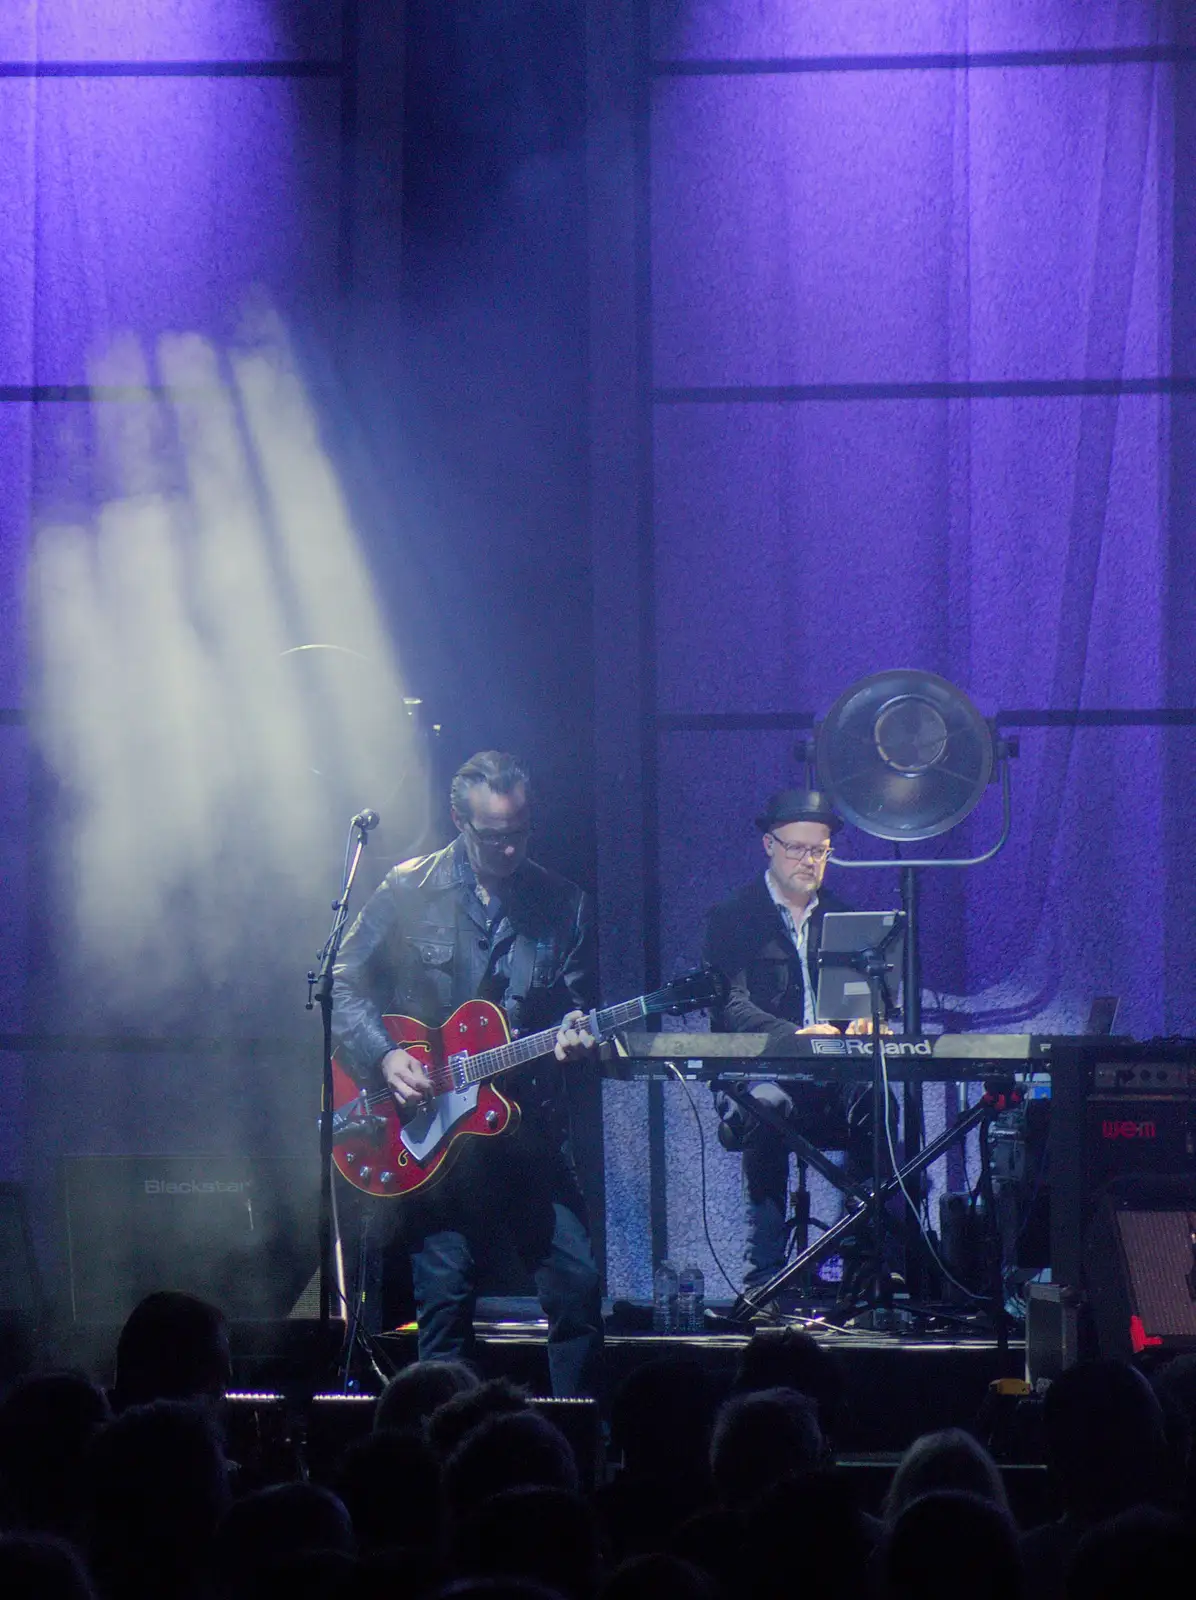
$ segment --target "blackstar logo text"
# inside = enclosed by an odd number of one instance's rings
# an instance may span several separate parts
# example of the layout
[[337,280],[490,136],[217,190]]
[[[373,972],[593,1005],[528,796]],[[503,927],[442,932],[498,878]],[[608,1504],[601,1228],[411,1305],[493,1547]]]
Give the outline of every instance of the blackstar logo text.
[[214,1180],[169,1180],[148,1178],[144,1180],[144,1192],[149,1195],[211,1195],[244,1193],[253,1187],[253,1180],[230,1181]]

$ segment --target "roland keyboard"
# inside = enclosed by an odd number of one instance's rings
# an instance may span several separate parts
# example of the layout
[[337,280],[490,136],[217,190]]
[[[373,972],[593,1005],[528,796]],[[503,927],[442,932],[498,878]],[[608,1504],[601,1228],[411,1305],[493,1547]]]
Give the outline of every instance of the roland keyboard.
[[[705,1078],[741,1072],[749,1076],[826,1081],[869,1074],[874,1050],[869,1037],[796,1035],[777,1043],[764,1034],[734,1033],[629,1032],[620,1038],[621,1053],[604,1059],[604,1075],[614,1078],[674,1076],[667,1062],[688,1077]],[[1051,1072],[1052,1065],[1082,1067],[1119,1057],[1137,1060],[1148,1047],[1130,1040],[1110,1037],[975,1033],[884,1037],[884,1052],[889,1075],[894,1080],[950,1081],[990,1077],[996,1071],[1026,1075]],[[1150,1046],[1152,1058],[1193,1059],[1194,1041],[1188,1040]]]
[[[1114,1036],[969,1033],[922,1036],[888,1035],[883,1039],[888,1077],[915,1095],[920,1084],[1049,1074],[1051,1099],[1050,1252],[1054,1281],[1078,1285],[1083,1277],[1082,1250],[1087,1218],[1086,1130],[1094,1098],[1101,1104],[1114,1095],[1186,1099],[1196,1108],[1196,1039],[1173,1037],[1143,1041]],[[868,1079],[872,1069],[872,1041],[866,1037],[795,1035],[777,1044],[763,1034],[632,1032],[617,1037],[625,1056],[616,1056],[612,1045],[603,1045],[603,1072],[613,1078],[658,1080],[673,1075],[670,1066],[685,1077],[707,1082],[718,1077],[795,1079],[827,1084]]]

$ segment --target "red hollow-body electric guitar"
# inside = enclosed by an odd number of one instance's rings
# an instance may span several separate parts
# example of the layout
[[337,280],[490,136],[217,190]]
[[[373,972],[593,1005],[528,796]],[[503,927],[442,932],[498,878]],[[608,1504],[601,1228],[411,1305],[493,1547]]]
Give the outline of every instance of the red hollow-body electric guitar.
[[[403,1015],[386,1015],[381,1019],[393,1042],[423,1063],[436,1092],[414,1112],[402,1118],[389,1088],[362,1089],[333,1058],[333,1161],[343,1177],[358,1190],[381,1197],[401,1198],[433,1182],[447,1171],[464,1137],[495,1137],[518,1125],[519,1109],[490,1080],[553,1051],[558,1027],[512,1039],[503,1011],[487,1001],[471,1000],[459,1007],[440,1028]],[[649,1015],[696,1010],[718,1002],[725,993],[725,981],[719,973],[705,969],[688,975],[658,991],[623,1004],[591,1012],[583,1025],[597,1041]]]

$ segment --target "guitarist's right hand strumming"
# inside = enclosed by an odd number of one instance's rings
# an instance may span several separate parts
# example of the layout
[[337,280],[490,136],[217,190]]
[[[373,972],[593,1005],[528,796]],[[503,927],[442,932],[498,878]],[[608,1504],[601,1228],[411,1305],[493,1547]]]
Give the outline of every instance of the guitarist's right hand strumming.
[[401,1048],[396,1048],[385,1054],[380,1065],[383,1078],[393,1094],[401,1115],[409,1114],[433,1096],[433,1089],[430,1079],[424,1067],[416,1057]]

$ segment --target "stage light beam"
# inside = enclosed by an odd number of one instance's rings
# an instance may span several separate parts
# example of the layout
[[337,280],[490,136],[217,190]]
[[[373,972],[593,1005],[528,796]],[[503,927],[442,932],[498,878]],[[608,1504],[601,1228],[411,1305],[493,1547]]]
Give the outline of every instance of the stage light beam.
[[34,541],[30,589],[35,638],[35,734],[61,791],[55,817],[59,888],[72,932],[69,967],[88,976],[106,1005],[151,1016],[195,990],[248,994],[310,962],[335,882],[347,818],[367,804],[383,811],[391,840],[414,842],[427,807],[426,780],[391,641],[346,500],[280,323],[260,317],[251,341],[226,353],[193,334],[164,337],[150,360],[133,340],[120,341],[94,367],[93,382],[138,392],[141,398],[92,404],[91,514],[45,520]]

